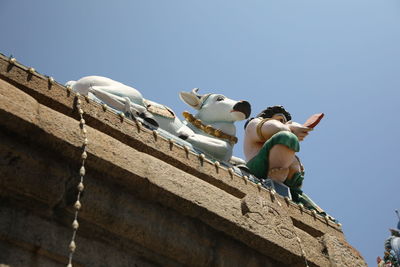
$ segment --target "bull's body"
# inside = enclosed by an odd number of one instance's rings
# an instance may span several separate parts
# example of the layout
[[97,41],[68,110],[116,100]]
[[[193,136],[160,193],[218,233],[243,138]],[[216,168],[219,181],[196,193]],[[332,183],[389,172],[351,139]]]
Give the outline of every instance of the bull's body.
[[[234,143],[229,140],[211,135],[196,127],[192,124],[185,121],[182,122],[177,116],[164,116],[157,113],[153,113],[149,114],[149,106],[155,107],[161,109],[166,109],[163,105],[144,99],[141,93],[136,89],[105,77],[95,76],[82,77],[78,82],[71,81],[67,83],[77,92],[84,95],[93,95],[97,98],[111,107],[117,110],[137,116],[147,117],[150,121],[154,119],[159,127],[173,135],[184,139],[195,147],[218,160],[229,161],[232,155],[233,147]],[[210,125],[212,128],[217,129],[230,136],[235,136],[236,132],[234,122],[245,119],[250,116],[250,104],[245,101],[236,101],[229,99],[222,95],[218,94],[214,94],[198,95],[196,89],[191,92],[181,92],[180,96],[183,101],[198,111],[194,117],[199,120],[205,125]]]

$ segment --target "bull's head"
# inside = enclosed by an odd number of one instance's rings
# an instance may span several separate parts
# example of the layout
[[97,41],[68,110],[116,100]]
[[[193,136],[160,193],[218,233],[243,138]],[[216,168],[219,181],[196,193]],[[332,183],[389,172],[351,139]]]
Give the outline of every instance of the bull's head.
[[189,92],[181,92],[180,97],[184,102],[198,111],[196,117],[201,120],[205,122],[231,122],[238,121],[246,119],[250,116],[251,110],[250,104],[246,101],[236,101],[228,98],[220,94],[209,94],[201,95],[196,92],[200,89],[196,88]]

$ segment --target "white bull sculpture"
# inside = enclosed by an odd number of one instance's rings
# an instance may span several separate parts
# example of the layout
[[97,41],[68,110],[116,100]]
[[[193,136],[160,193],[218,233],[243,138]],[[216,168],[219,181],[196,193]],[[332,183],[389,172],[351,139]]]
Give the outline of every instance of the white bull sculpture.
[[183,122],[177,117],[172,110],[164,106],[143,98],[142,94],[134,88],[105,77],[95,76],[84,77],[77,81],[70,81],[65,84],[71,86],[73,90],[83,95],[94,96],[111,107],[115,109],[131,115],[141,117],[146,121],[188,142],[205,153],[213,157],[218,160],[227,161],[231,160],[233,147],[237,140],[235,136],[236,132],[236,128],[234,122],[246,119],[250,116],[251,110],[250,104],[246,101],[238,101],[232,100],[220,94],[209,94],[201,95],[197,94],[198,89],[194,89],[190,92],[180,92],[180,98],[187,104],[198,111],[194,116],[185,111],[183,114],[187,120]]

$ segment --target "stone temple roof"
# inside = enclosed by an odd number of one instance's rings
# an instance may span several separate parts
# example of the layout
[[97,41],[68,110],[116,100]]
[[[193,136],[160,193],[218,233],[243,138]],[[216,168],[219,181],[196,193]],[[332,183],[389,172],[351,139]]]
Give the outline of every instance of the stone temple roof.
[[[141,123],[127,119],[89,99],[78,95],[49,77],[42,75],[10,58],[0,55],[0,252],[0,265],[21,266],[62,266],[67,264],[72,231],[71,225],[75,214],[74,204],[77,198],[84,141],[83,135],[87,137],[84,183],[85,188],[80,198],[81,208],[78,215],[79,227],[75,241],[76,247],[72,262],[73,266],[304,266],[367,266],[360,254],[348,244],[339,224],[308,210],[252,182],[231,169],[217,164],[145,127]],[[82,108],[86,134],[82,134],[78,104]]]

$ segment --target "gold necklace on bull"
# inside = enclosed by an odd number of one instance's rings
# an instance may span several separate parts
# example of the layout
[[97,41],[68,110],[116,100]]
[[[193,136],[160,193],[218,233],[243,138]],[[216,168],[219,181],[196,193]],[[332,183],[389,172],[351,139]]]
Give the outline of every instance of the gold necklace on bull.
[[238,142],[238,138],[234,136],[227,134],[222,131],[218,129],[213,128],[211,125],[204,125],[201,121],[201,120],[195,118],[193,115],[186,111],[182,113],[186,120],[194,126],[199,129],[206,133],[215,137],[228,140],[232,145],[236,144]]

